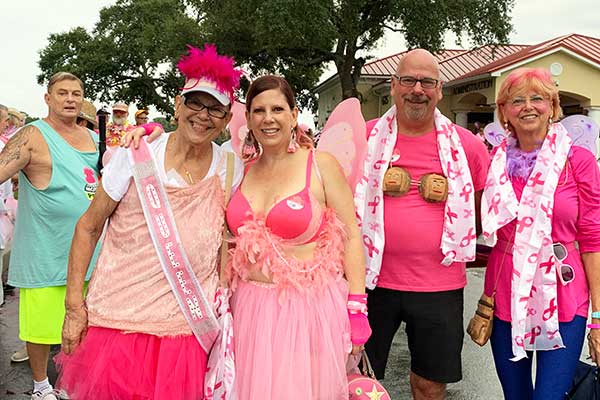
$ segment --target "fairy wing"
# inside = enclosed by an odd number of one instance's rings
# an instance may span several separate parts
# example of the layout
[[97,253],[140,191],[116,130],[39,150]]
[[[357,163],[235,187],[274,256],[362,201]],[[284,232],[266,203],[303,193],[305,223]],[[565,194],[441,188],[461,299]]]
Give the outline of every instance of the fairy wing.
[[245,137],[248,131],[247,126],[245,115],[245,107],[243,104],[236,101],[232,106],[231,110],[232,114],[232,118],[228,125],[231,137],[231,148],[237,155],[241,157],[242,152],[242,148]]
[[573,145],[585,148],[589,150],[597,157],[598,150],[596,145],[596,141],[599,136],[600,128],[594,120],[584,115],[572,115],[559,122],[566,128],[573,140]]
[[362,114],[359,100],[355,98],[349,98],[340,103],[333,111],[329,117],[320,136],[317,148],[322,151],[327,151],[335,157],[341,165],[353,192],[357,183],[362,175],[362,168],[367,151],[366,130],[366,124]]
[[493,122],[485,126],[484,131],[484,135],[486,140],[494,147],[499,146],[506,137],[506,132],[504,128],[497,122]]

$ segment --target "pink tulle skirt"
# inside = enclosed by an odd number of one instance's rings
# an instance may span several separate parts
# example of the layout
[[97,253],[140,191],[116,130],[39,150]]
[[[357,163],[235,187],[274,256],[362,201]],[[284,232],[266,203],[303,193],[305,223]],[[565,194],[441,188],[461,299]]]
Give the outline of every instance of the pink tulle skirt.
[[240,281],[231,301],[233,316],[236,365],[236,385],[238,400],[308,400],[329,400],[348,399],[348,385],[346,371],[346,363],[351,346],[346,306],[348,290],[347,284],[342,278],[320,288],[298,290],[288,288],[284,290],[274,285]]
[[140,333],[124,333],[118,330],[96,327],[90,327],[84,340],[75,350],[72,355],[59,354],[55,358],[59,373],[56,387],[66,391],[73,400],[87,399],[102,400],[150,400],[154,399],[191,400],[203,399],[204,377],[206,370],[207,356],[194,336],[162,337]]

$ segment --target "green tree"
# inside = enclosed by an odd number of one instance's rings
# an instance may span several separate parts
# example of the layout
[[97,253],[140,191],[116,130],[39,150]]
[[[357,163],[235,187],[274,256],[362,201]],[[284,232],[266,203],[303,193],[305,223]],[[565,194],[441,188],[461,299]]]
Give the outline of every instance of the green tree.
[[153,105],[160,111],[169,115],[173,115],[173,99],[183,82],[176,72],[176,61],[186,50],[186,44],[198,46],[204,42],[202,33],[197,19],[193,17],[181,0],[120,0],[113,6],[103,8],[100,12],[100,19],[91,33],[80,27],[65,33],[56,33],[49,36],[48,45],[40,51],[39,65],[42,72],[38,77],[39,84],[47,82],[51,75],[58,71],[69,71],[80,77],[84,82],[86,90],[86,97],[110,103],[116,100],[121,100],[139,105]]
[[253,73],[274,72],[284,75],[300,92],[300,100],[305,104],[310,104],[312,99],[306,90],[315,87],[326,63],[333,62],[339,75],[344,98],[358,96],[356,86],[369,51],[374,49],[388,29],[403,36],[410,48],[420,47],[433,51],[441,50],[445,33],[453,31],[459,39],[465,34],[474,45],[505,43],[512,28],[509,15],[515,0],[263,0],[189,0],[203,17],[201,24],[211,41],[215,42],[222,51],[236,56],[237,60],[248,64]]

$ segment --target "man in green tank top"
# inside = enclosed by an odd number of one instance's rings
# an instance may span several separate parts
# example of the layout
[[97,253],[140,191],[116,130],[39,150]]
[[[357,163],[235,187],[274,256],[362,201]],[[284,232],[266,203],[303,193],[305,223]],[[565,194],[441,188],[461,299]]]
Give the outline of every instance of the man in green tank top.
[[[19,337],[26,342],[34,383],[32,399],[56,400],[60,398],[48,381],[47,372],[50,345],[61,343],[61,329],[65,312],[64,303],[68,256],[75,225],[79,218],[88,207],[97,188],[99,175],[97,170],[98,150],[94,133],[76,123],[83,102],[84,90],[82,81],[74,75],[61,71],[51,77],[44,99],[48,107],[48,116],[25,126],[10,139],[0,155],[0,184],[19,173],[19,200],[8,283],[20,289],[19,320]],[[87,281],[91,272],[91,266],[87,272]]]

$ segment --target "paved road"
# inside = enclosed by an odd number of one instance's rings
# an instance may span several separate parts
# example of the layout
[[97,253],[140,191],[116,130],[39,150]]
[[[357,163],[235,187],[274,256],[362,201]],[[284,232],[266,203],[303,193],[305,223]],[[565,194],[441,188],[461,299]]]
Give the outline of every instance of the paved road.
[[[18,299],[14,295],[8,297],[5,305],[0,308],[0,399],[14,400],[30,398],[27,394],[31,387],[31,376],[27,363],[10,364],[10,354],[21,345],[17,338],[18,328],[17,322],[18,308]],[[447,400],[489,400],[502,399],[501,389],[496,375],[489,345],[481,348],[473,343],[465,335],[463,353],[463,380],[459,383],[448,385]],[[383,384],[388,389],[393,400],[403,400],[411,398],[408,384],[409,358],[403,327],[401,327],[393,342],[386,378]],[[465,325],[468,321],[474,310],[475,305],[481,293],[483,281],[483,269],[470,269],[468,273],[468,285],[465,291]],[[50,369],[50,380],[55,379],[55,371],[51,364]],[[585,344],[582,356],[587,355],[587,344]]]

